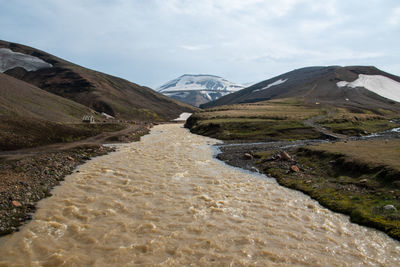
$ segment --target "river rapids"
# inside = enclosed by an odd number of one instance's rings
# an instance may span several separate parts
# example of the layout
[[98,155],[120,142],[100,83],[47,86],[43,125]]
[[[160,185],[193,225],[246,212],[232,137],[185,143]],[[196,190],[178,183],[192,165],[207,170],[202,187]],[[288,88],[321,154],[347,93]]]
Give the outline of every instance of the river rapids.
[[22,227],[20,231],[0,239],[0,266],[175,266],[179,265],[214,266],[400,266],[400,243],[375,230],[350,223],[348,217],[327,210],[304,194],[279,186],[274,179],[228,166],[212,157],[215,152],[212,145],[220,141],[192,134],[178,124],[158,125],[139,142],[121,145],[116,152],[90,160],[52,191],[53,196],[39,202],[34,219]]

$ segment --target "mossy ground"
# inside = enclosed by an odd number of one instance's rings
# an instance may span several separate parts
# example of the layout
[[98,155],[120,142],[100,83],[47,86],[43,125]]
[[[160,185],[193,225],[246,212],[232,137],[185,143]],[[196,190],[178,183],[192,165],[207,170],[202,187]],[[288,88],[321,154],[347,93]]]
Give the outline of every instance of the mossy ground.
[[[391,157],[391,152],[375,157],[376,161],[367,160],[355,151],[348,153],[343,149],[344,153],[333,152],[335,144],[302,148],[289,151],[300,168],[299,172],[288,171],[292,163],[274,160],[268,160],[276,152],[268,151],[255,154],[259,158],[257,166],[263,172],[276,178],[281,185],[304,192],[329,209],[349,215],[352,221],[364,225],[376,228],[385,232],[393,238],[400,240],[400,169],[393,165],[382,165],[386,158]],[[392,156],[396,158],[399,139],[394,143],[385,145],[392,147]],[[385,205],[393,205],[397,210],[384,210]],[[369,148],[363,148],[360,143],[360,147],[364,151]],[[374,149],[371,143],[370,149]],[[325,148],[330,146],[331,149]]]
[[380,117],[363,119],[358,117],[341,119],[326,120],[321,122],[322,125],[327,128],[336,133],[344,134],[349,135],[366,135],[372,133],[382,132],[391,128],[400,127],[400,124],[390,122],[390,119]]
[[204,120],[200,122],[194,127],[191,130],[196,133],[212,137],[223,140],[270,140],[268,141],[277,140],[315,139],[319,137],[319,134],[310,127],[304,126],[301,122],[293,120],[280,120],[270,119],[248,118],[217,118],[219,119]]
[[373,113],[367,110],[358,110],[358,113],[341,108],[329,106],[310,106],[296,99],[282,99],[250,104],[241,104],[218,107],[204,110],[196,113],[190,117],[185,126],[190,128],[191,132],[223,140],[253,140],[264,141],[314,139],[321,137],[321,135],[314,127],[306,126],[304,121],[313,117],[319,116],[323,118],[318,123],[334,132],[351,136],[366,135],[372,133],[380,132],[391,128],[400,127],[400,124],[391,122],[391,120],[399,115],[391,113],[386,114],[382,113],[378,114]]

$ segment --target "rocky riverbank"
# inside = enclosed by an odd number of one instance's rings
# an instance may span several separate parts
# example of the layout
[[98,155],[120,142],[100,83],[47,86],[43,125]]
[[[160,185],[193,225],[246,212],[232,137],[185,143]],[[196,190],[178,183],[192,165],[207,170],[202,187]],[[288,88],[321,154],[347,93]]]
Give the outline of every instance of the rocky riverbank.
[[83,163],[93,157],[104,155],[114,150],[113,148],[99,145],[93,145],[89,146],[79,147],[70,150],[64,151],[41,154],[33,157],[25,157],[21,159],[9,160],[0,160],[0,235],[4,235],[16,231],[21,224],[25,221],[31,219],[32,214],[35,210],[35,204],[40,200],[51,195],[50,190],[61,182],[67,174],[71,174],[77,166]]
[[149,132],[151,124],[146,125],[135,125],[118,132],[113,132],[103,133],[97,136],[76,142],[58,144],[22,150],[2,152],[0,159],[0,236],[15,232],[26,221],[31,219],[32,215],[36,208],[36,203],[40,200],[51,195],[51,189],[59,184],[66,176],[70,174],[80,165],[94,157],[101,156],[106,154],[115,150],[115,148],[108,146],[103,146],[102,143],[117,142],[127,142],[138,141],[141,137]]

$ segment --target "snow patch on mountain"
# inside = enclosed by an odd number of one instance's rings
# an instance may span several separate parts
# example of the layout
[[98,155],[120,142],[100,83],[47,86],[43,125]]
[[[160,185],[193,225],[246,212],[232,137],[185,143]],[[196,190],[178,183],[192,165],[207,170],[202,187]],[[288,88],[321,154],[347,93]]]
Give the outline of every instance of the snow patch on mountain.
[[13,51],[7,48],[0,48],[0,72],[4,72],[10,69],[17,67],[21,67],[28,71],[35,71],[44,68],[49,68],[53,65],[44,61],[39,58],[29,55]]
[[253,93],[259,91],[265,90],[271,87],[285,83],[288,79],[280,79],[278,80],[267,85],[267,86],[260,89],[254,90]]
[[391,99],[395,101],[400,102],[400,83],[387,77],[380,75],[369,75],[359,74],[359,78],[352,82],[342,81],[337,83],[337,87],[349,87],[354,88],[359,87],[363,87],[377,94],[386,98]]

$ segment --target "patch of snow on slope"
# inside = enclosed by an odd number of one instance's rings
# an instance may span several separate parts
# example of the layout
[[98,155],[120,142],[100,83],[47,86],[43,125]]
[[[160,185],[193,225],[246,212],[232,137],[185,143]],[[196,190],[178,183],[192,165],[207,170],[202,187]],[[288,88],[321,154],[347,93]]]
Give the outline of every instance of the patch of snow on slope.
[[391,99],[395,101],[400,102],[400,83],[389,78],[381,75],[368,75],[360,74],[357,80],[351,82],[341,81],[337,83],[337,87],[349,87],[353,88],[358,87],[363,87],[377,94],[386,98]]
[[44,61],[39,58],[29,55],[17,52],[13,52],[12,50],[5,48],[0,48],[0,72],[4,72],[10,69],[17,67],[21,67],[28,71],[35,71],[39,69],[52,67],[52,64],[48,63]]
[[210,101],[212,101],[212,97],[210,95],[208,91],[200,91],[200,93]]
[[280,79],[272,83],[267,85],[266,87],[252,91],[255,92],[265,90],[273,86],[279,85],[285,83],[288,79]]
[[193,114],[191,113],[185,113],[187,112],[180,114],[181,115],[177,118],[172,121],[185,121]]

